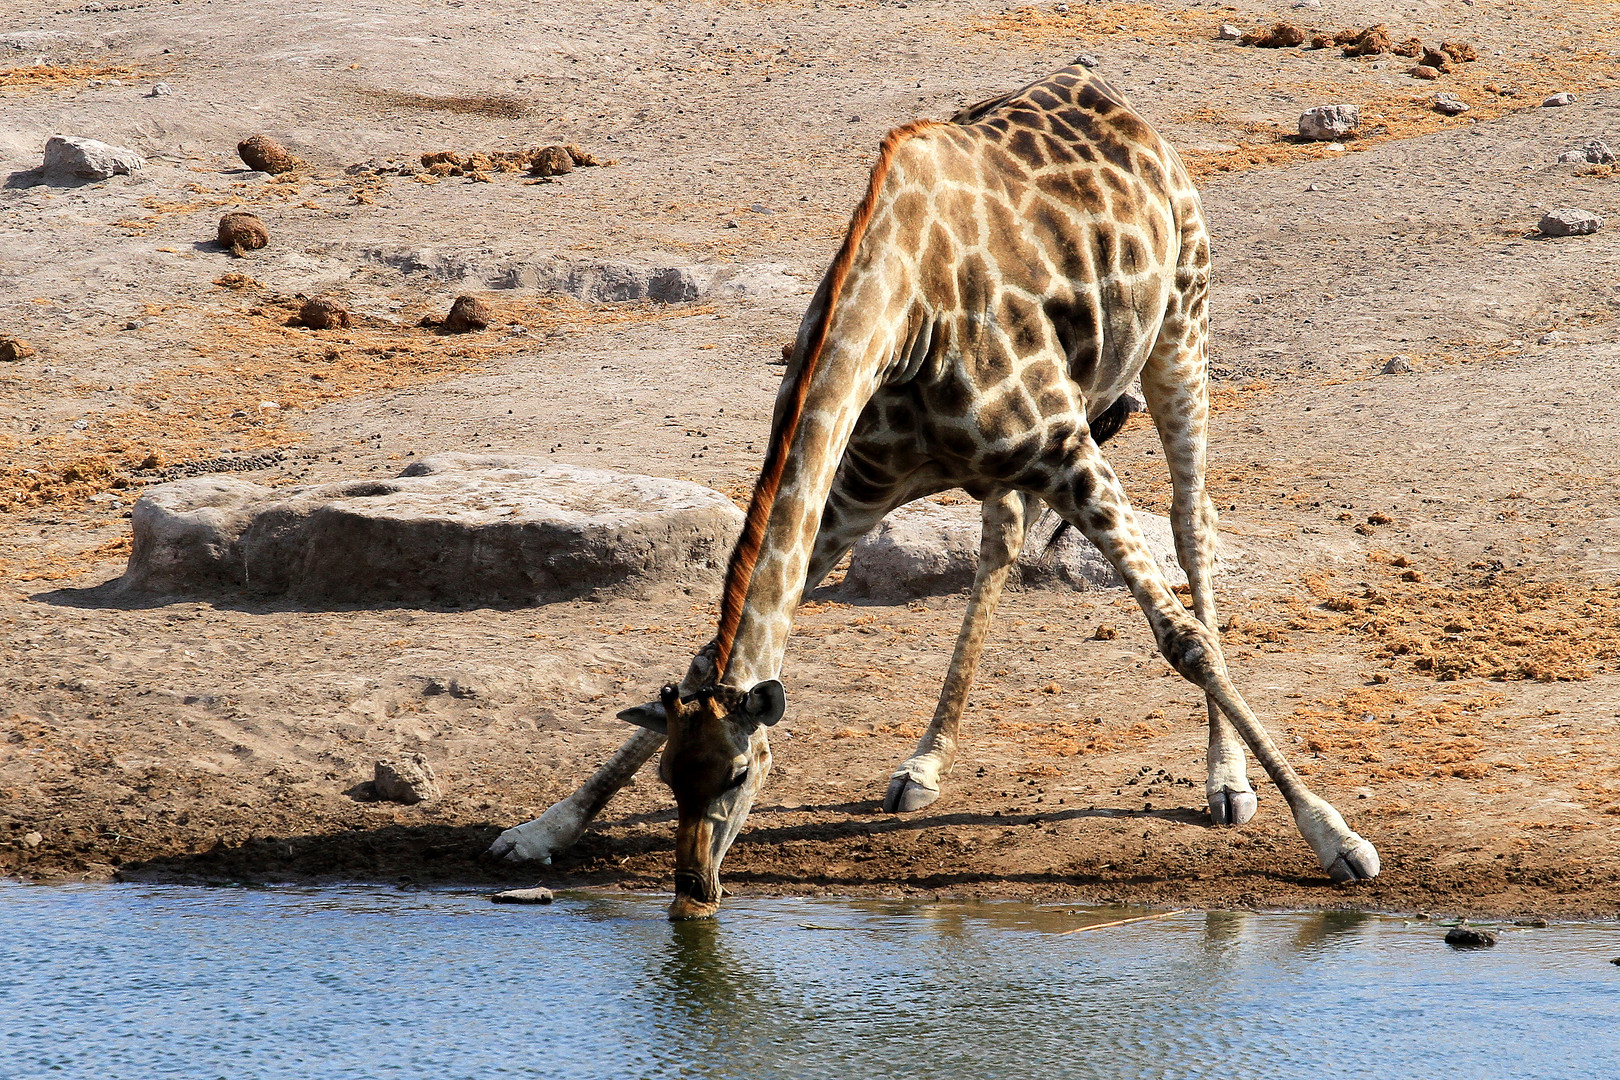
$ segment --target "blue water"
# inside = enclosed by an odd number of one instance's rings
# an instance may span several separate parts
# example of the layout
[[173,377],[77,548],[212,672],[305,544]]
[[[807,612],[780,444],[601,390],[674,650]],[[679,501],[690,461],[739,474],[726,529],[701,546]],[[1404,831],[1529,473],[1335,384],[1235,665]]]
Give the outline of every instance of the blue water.
[[187,1078],[191,1080],[508,1077],[921,1078],[1075,1077],[1376,1078],[1612,1078],[1620,1075],[1620,925],[1573,924],[1504,932],[1495,949],[1461,952],[1442,945],[1442,926],[1361,913],[1192,913],[1068,935],[1066,930],[1139,912],[1004,904],[730,900],[718,921],[670,925],[659,898],[564,893],[552,907],[495,907],[481,894],[372,887],[236,889],[126,885],[51,887],[0,884],[0,1077]]

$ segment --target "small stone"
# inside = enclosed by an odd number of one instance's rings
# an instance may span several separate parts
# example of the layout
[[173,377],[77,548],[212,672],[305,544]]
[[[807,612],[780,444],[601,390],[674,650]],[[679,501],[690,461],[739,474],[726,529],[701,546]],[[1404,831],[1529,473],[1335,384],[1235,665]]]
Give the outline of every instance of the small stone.
[[1615,154],[1602,140],[1593,138],[1577,147],[1563,153],[1558,160],[1562,163],[1613,164],[1616,160]]
[[375,763],[373,784],[378,799],[411,805],[440,796],[440,790],[433,772],[425,757],[418,753],[413,753],[397,760],[380,760]]
[[33,355],[34,351],[27,342],[17,338],[6,336],[0,336],[0,362],[15,362]]
[[1450,928],[1445,937],[1445,943],[1455,948],[1478,948],[1494,946],[1497,941],[1495,934],[1489,931],[1463,926]]
[[1320,192],[1324,189],[1318,184],[1314,182],[1308,184],[1304,190],[1307,192]]
[[156,97],[171,95],[171,90],[167,83],[163,82],[157,82],[151,89],[148,95],[150,97]]
[[1520,919],[1514,921],[1515,926],[1540,929],[1549,927],[1549,923],[1547,919],[1540,917],[1532,917],[1534,918]]
[[1559,331],[1552,331],[1543,335],[1537,339],[1537,345],[1558,345],[1564,343],[1564,337]]
[[1412,373],[1413,369],[1409,357],[1402,355],[1397,355],[1390,358],[1381,369],[1381,374],[1387,375]]
[[455,300],[443,325],[446,331],[456,333],[486,330],[490,324],[493,314],[491,306],[488,302],[473,295],[462,295]]
[[1563,208],[1547,212],[1537,225],[1542,235],[1559,237],[1590,234],[1599,230],[1604,225],[1604,220],[1595,214],[1576,208]]
[[533,176],[546,177],[570,173],[574,167],[574,162],[566,147],[559,145],[554,145],[538,149],[534,152],[528,169]]
[[1422,80],[1433,80],[1438,79],[1441,73],[1438,69],[1425,65],[1419,65],[1410,69],[1409,74],[1413,77]]
[[314,329],[348,328],[351,324],[351,313],[338,302],[327,298],[311,298],[302,305],[299,315],[299,320],[304,326]]
[[1093,640],[1104,641],[1113,640],[1117,638],[1117,630],[1112,624],[1106,623],[1100,623],[1093,632]]
[[1062,15],[1067,15],[1071,11],[1067,4],[1060,3],[1055,5],[1053,9],[1055,13]]
[[1076,57],[1074,63],[1089,69],[1098,67],[1100,63],[1099,58],[1094,55],[1087,53],[1082,53]]
[[1217,40],[1230,40],[1234,41],[1239,40],[1243,37],[1243,31],[1238,27],[1231,24],[1222,24],[1217,34]]
[[30,831],[22,836],[22,843],[25,848],[31,849],[39,847],[43,843],[44,837],[39,831]]
[[1432,104],[1434,110],[1446,115],[1457,115],[1469,111],[1470,107],[1453,93],[1442,92],[1435,95]]
[[1360,126],[1359,106],[1351,104],[1340,105],[1320,106],[1305,110],[1299,118],[1298,128],[1300,137],[1317,140],[1335,140],[1353,132]]
[[238,255],[267,246],[269,238],[267,227],[257,215],[244,211],[235,211],[224,214],[218,223],[217,236],[218,243]]
[[261,134],[256,134],[238,144],[238,153],[245,164],[251,169],[271,174],[278,174],[289,172],[304,163],[273,140]]
[[53,136],[47,141],[44,152],[43,171],[48,175],[94,180],[103,180],[115,175],[130,175],[144,166],[144,159],[135,151],[90,139],[67,136]]
[[1296,0],[1291,6],[1295,10],[1320,10],[1323,6],[1321,0]]
[[750,206],[750,211],[756,214],[765,215],[771,215],[775,212],[761,203],[755,203]]
[[1620,956],[1611,960],[1610,963],[1616,966],[1620,966]]
[[1541,103],[1541,107],[1547,108],[1567,106],[1575,103],[1576,99],[1574,93],[1564,92],[1559,92],[1548,97]]
[[539,886],[531,888],[508,890],[494,894],[490,898],[493,903],[500,904],[543,905],[554,903],[554,893],[549,889]]

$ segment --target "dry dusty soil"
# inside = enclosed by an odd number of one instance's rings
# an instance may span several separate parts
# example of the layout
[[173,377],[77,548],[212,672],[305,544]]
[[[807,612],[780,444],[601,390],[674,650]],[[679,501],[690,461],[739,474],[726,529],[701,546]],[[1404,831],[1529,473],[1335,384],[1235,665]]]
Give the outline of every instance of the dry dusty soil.
[[[713,597],[583,602],[510,610],[292,606],[224,596],[131,598],[103,586],[122,572],[132,502],[149,482],[222,469],[268,485],[392,474],[423,453],[486,448],[697,480],[741,498],[759,464],[780,358],[887,127],[1003,92],[1086,53],[1184,153],[1201,184],[1215,239],[1213,489],[1235,552],[1220,586],[1238,683],[1303,771],[1383,853],[1384,876],[1354,890],[1329,885],[1268,784],[1251,826],[1218,831],[1204,813],[1202,704],[1162,661],[1123,594],[1022,591],[1006,598],[968,714],[966,752],[940,802],[910,817],[883,816],[876,804],[929,714],[965,597],[876,607],[825,590],[803,611],[785,671],[792,712],[775,740],[778,768],[725,868],[736,893],[956,895],[1542,915],[1620,914],[1620,185],[1609,168],[1558,164],[1559,153],[1596,136],[1620,148],[1620,35],[1606,3],[1278,4],[1112,3],[1016,8],[975,0],[933,2],[361,0],[339,6],[187,0],[92,4],[10,0],[0,28],[0,335],[25,339],[33,354],[0,365],[0,660],[0,872],[30,878],[446,881],[665,888],[671,867],[672,801],[650,774],[626,790],[577,849],[550,868],[486,867],[477,857],[495,835],[572,789],[625,735],[612,713],[677,674],[712,630]],[[1327,33],[1387,20],[1393,39],[1467,42],[1480,58],[1423,83],[1405,58],[1216,41],[1222,22],[1252,29],[1282,16]],[[438,176],[377,170],[430,152],[518,150],[559,141],[615,162],[533,184],[520,172]],[[708,268],[729,285],[681,303],[600,302],[547,288],[605,265]],[[138,175],[75,187],[45,183],[37,167],[52,132],[98,138],[147,155]],[[440,800],[408,808],[353,797],[377,757],[423,752],[446,786]],[[1138,506],[1163,511],[1168,488],[1149,427],[1138,416],[1110,448]],[[1302,107],[1360,103],[1364,131],[1338,147],[1290,138]],[[469,291],[496,305],[491,330],[449,337],[417,324]],[[234,146],[255,131],[278,138],[307,164],[277,178],[243,169]],[[257,211],[271,244],[238,258],[213,242],[226,209]],[[321,332],[285,325],[303,295],[345,300],[355,325]],[[1544,210],[1567,205],[1608,216],[1597,234],[1555,239],[1534,232]],[[1472,106],[1453,119],[1429,107],[1438,90]]]

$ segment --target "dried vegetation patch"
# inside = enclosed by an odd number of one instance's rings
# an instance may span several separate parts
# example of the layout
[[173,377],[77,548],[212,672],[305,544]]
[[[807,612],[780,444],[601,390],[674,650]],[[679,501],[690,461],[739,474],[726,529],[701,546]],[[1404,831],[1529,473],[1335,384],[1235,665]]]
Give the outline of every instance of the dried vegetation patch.
[[41,65],[0,69],[0,92],[32,92],[71,89],[95,79],[117,78],[122,79],[135,78],[139,72],[134,67],[82,64],[61,66],[53,65]]
[[[140,407],[103,412],[83,430],[22,443],[14,440],[0,472],[0,512],[84,499],[101,492],[139,486],[142,473],[229,453],[292,446],[304,440],[293,414],[334,400],[434,382],[471,372],[497,357],[536,350],[534,333],[651,321],[702,313],[710,308],[656,305],[588,305],[568,299],[541,298],[499,305],[499,321],[529,332],[487,339],[446,336],[430,328],[359,316],[345,329],[313,331],[296,324],[303,297],[266,295],[250,306],[190,308],[178,304],[148,312],[150,317],[186,323],[193,360],[162,369],[130,390]],[[250,290],[251,284],[222,280],[221,288]]]
[[[1386,669],[1403,669],[1443,682],[1467,679],[1549,682],[1587,680],[1600,671],[1620,671],[1620,586],[1538,579],[1497,564],[1474,563],[1468,569],[1430,575],[1415,568],[1403,555],[1377,565],[1371,580],[1352,580],[1340,573],[1307,578],[1310,599],[1296,598],[1283,602],[1286,613],[1280,621],[1256,622],[1235,616],[1224,630],[1231,643],[1282,642],[1293,631],[1331,631],[1351,634],[1367,641]],[[1387,682],[1388,672],[1377,672],[1371,681]]]

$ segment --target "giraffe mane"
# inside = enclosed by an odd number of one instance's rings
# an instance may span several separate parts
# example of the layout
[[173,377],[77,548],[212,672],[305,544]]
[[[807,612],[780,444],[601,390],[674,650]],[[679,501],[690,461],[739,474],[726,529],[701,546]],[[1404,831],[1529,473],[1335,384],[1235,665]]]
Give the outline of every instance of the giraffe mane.
[[745,518],[743,529],[728,564],[720,613],[715,661],[718,682],[726,672],[751,579],[763,546],[766,529],[786,465],[788,449],[797,432],[811,384],[826,343],[830,323],[860,243],[872,217],[895,152],[902,142],[925,130],[942,124],[938,121],[924,120],[905,124],[890,131],[883,140],[863,198],[852,215],[844,240],[828,272],[829,287],[823,309],[809,333],[804,358],[787,406],[772,439]]

